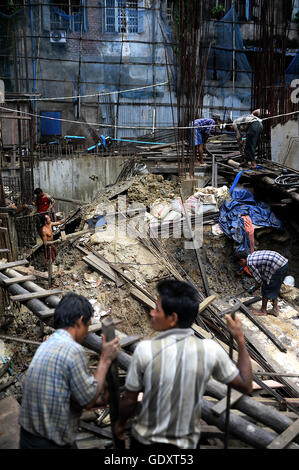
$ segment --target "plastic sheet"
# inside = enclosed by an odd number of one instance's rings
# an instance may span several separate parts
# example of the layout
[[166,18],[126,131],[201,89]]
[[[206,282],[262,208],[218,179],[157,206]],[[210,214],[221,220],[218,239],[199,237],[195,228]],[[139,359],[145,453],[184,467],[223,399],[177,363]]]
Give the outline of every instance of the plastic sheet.
[[283,231],[283,224],[275,215],[271,210],[269,205],[261,201],[257,203],[254,198],[251,192],[242,188],[235,188],[231,194],[232,200],[229,202],[224,202],[220,208],[219,224],[224,233],[230,238],[232,238],[236,244],[235,249],[237,251],[245,250],[249,255],[250,251],[250,243],[244,227],[244,221],[242,217],[248,215],[251,219],[253,224],[266,227],[272,227]]

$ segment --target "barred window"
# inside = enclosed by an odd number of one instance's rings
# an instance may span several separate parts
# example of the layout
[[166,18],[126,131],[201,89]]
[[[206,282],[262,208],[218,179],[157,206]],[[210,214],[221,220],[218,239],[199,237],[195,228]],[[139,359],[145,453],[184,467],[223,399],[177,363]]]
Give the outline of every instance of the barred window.
[[129,1],[127,0],[105,0],[104,5],[104,31],[112,33],[136,33],[141,32],[142,28],[140,12],[141,13],[140,5],[141,7],[143,2],[136,0]]
[[75,31],[80,32],[82,27],[84,26],[84,16],[83,12],[84,8],[82,0],[58,0],[53,2],[50,11],[50,15],[51,29],[53,30],[60,29],[58,30]]

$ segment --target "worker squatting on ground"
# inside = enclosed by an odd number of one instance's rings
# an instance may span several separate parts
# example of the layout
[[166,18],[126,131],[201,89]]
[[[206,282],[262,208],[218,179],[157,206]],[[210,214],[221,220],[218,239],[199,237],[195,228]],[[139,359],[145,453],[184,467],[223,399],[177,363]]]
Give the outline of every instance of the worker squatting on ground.
[[[248,115],[242,116],[234,120],[232,127],[236,134],[237,141],[239,145],[241,155],[245,156],[242,165],[249,165],[249,161],[252,168],[256,168],[255,153],[259,138],[263,128],[262,120],[260,118],[261,113],[259,108]],[[246,131],[246,143],[244,149],[242,142],[242,133]]]
[[[238,346],[238,362],[237,367],[218,343],[209,339],[200,339],[195,336],[191,326],[198,314],[199,300],[198,293],[192,285],[176,280],[166,280],[158,282],[157,289],[159,295],[155,307],[150,313],[152,328],[160,333],[153,339],[140,342],[135,349],[126,379],[124,392],[120,400],[120,417],[114,428],[116,435],[121,439],[125,439],[125,427],[129,418],[136,414],[132,426],[131,449],[162,451],[174,451],[179,448],[190,449],[197,448],[200,436],[201,401],[207,383],[211,376],[223,383],[228,384],[243,393],[252,393],[252,373],[251,364],[239,318],[235,315],[235,320],[226,314],[227,325]],[[137,412],[138,395],[140,392],[144,392],[140,408]]]
[[103,335],[102,351],[95,374],[91,376],[88,370],[88,363],[84,349],[81,345],[87,335],[93,312],[93,307],[85,297],[71,292],[65,295],[55,309],[54,318],[54,326],[56,330],[47,340],[40,345],[35,354],[24,379],[23,394],[19,419],[20,427],[20,449],[33,449],[76,448],[75,439],[78,431],[79,419],[83,408],[88,409],[105,405],[108,397],[105,388],[105,378],[112,361],[116,358],[120,350],[120,341],[116,338],[107,344]]
[[40,235],[43,241],[45,249],[45,258],[47,263],[49,260],[49,256],[51,256],[51,259],[53,263],[56,257],[57,251],[54,245],[48,245],[48,242],[53,241],[53,232],[52,227],[60,225],[64,223],[65,219],[62,220],[57,222],[51,222],[49,215],[42,214],[40,217],[41,228],[40,231]]
[[[260,316],[270,314],[277,316],[279,315],[278,301],[278,297],[283,280],[286,275],[288,268],[288,259],[274,251],[268,250],[258,250],[249,255],[244,251],[237,252],[235,256],[240,265],[244,267],[247,266],[254,278],[257,284],[262,283],[262,306],[261,310],[252,309],[253,313]],[[273,309],[267,313],[267,306],[268,300],[273,301]]]
[[195,147],[195,155],[200,165],[204,163],[203,160],[203,153],[206,148],[206,144],[209,137],[214,126],[220,124],[220,114],[213,114],[211,119],[204,119],[206,118],[197,119],[189,124],[195,128],[189,129],[190,145]]

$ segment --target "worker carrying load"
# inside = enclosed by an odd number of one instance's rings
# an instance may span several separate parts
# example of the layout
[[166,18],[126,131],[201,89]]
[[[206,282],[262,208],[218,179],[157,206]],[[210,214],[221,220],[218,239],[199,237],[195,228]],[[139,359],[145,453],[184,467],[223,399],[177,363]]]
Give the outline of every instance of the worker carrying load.
[[[261,110],[256,108],[251,114],[239,117],[232,122],[232,127],[236,134],[237,141],[239,145],[241,155],[244,157],[241,163],[244,166],[249,166],[250,163],[251,169],[255,169],[257,165],[255,159],[255,153],[259,138],[263,129],[262,119],[260,119],[261,115]],[[246,132],[246,143],[244,148],[242,140],[242,134]]]
[[82,410],[105,405],[108,398],[105,389],[106,375],[112,362],[117,356],[120,350],[120,342],[118,338],[106,343],[105,338],[102,334],[102,352],[94,375],[89,373],[85,350],[81,345],[87,335],[93,312],[93,308],[89,301],[83,296],[70,292],[63,297],[55,309],[54,318],[54,326],[56,330],[50,337],[39,346],[27,371],[23,386],[23,395],[19,419],[20,427],[20,449],[59,449],[76,448],[75,440],[79,425],[79,421]]
[[203,157],[203,153],[206,148],[206,144],[209,137],[216,124],[217,125],[220,124],[220,115],[215,113],[216,114],[212,114],[212,119],[204,119],[206,118],[197,119],[190,123],[190,127],[194,127],[191,129],[189,129],[189,136],[190,146],[195,146],[195,156],[198,162],[194,164],[200,165],[204,164]]

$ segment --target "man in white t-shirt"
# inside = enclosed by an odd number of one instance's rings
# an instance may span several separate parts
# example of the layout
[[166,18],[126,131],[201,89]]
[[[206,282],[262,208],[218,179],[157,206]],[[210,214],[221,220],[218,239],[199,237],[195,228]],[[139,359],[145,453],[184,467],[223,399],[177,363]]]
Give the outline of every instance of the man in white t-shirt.
[[[125,439],[125,427],[129,418],[135,415],[132,424],[131,449],[150,449],[155,445],[155,451],[168,451],[180,448],[193,449],[197,447],[200,436],[201,401],[207,383],[211,376],[243,393],[252,393],[252,372],[250,358],[247,351],[240,321],[237,317],[233,320],[230,315],[226,315],[227,325],[238,346],[238,362],[236,366],[221,346],[213,340],[196,338],[191,327],[198,313],[199,297],[195,288],[188,283],[175,280],[166,280],[157,284],[158,295],[156,306],[150,313],[152,328],[160,333],[151,340],[142,341],[135,349],[126,379],[125,389],[120,401],[120,416],[114,428],[116,435],[121,439]],[[137,410],[139,392],[144,392],[139,410]]]

